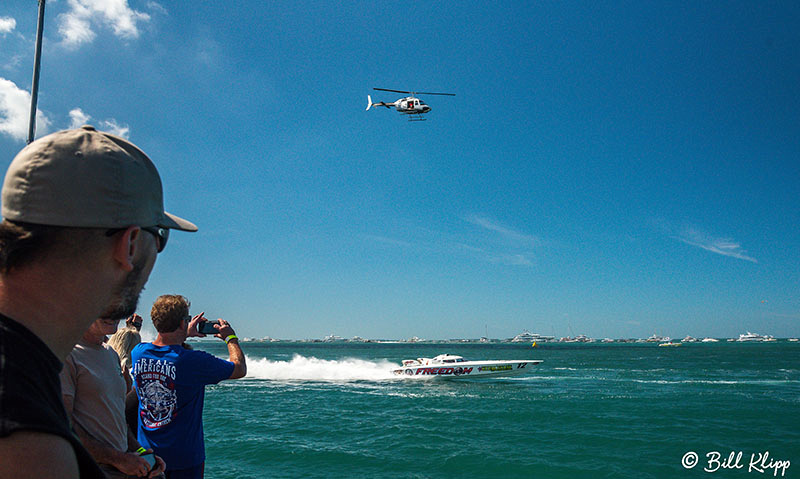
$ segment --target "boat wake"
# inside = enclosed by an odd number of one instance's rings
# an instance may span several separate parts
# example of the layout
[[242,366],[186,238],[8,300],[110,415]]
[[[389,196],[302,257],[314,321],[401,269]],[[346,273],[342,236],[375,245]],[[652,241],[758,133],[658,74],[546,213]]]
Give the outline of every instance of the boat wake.
[[337,360],[328,360],[296,355],[289,361],[275,361],[264,358],[247,358],[248,373],[246,378],[257,379],[274,380],[329,381],[387,380],[395,378],[391,372],[397,365],[388,361],[371,361],[353,358],[348,358]]

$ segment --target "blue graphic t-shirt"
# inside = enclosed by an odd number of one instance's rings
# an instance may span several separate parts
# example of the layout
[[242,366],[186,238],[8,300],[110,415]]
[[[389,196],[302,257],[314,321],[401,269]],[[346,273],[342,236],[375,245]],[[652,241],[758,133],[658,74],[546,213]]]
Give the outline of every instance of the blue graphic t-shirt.
[[188,350],[179,345],[165,346],[156,346],[150,343],[141,343],[132,350],[132,375],[139,401],[138,428],[138,441],[146,448],[151,448],[166,461],[168,470],[190,468],[205,461],[202,418],[205,385],[214,384],[230,377],[234,369],[234,364],[202,351]]

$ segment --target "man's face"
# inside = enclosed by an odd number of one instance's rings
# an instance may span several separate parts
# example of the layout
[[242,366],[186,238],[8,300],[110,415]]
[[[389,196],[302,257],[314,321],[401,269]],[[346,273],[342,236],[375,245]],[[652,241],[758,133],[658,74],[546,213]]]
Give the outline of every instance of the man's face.
[[146,233],[143,237],[140,236],[139,241],[148,242],[144,248],[139,249],[140,253],[134,260],[134,267],[128,274],[119,287],[115,295],[114,301],[101,316],[102,318],[115,319],[124,319],[130,316],[136,311],[140,295],[148,279],[154,265],[157,254],[156,250],[157,246],[155,237]]
[[117,330],[119,321],[117,320],[105,319],[99,319],[94,321],[87,332],[89,334],[96,337],[100,338],[114,334]]

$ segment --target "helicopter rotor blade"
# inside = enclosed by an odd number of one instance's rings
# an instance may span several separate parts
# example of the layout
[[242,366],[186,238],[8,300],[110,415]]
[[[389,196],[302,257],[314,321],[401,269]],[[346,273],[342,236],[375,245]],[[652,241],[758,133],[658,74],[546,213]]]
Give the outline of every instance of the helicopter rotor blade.
[[430,95],[456,96],[454,93],[428,92],[423,92],[405,91],[389,89],[377,88],[373,88],[374,90],[391,92],[408,94],[413,95],[421,94]]
[[385,91],[399,93],[412,94],[412,92],[408,91],[404,91],[388,89],[378,88],[372,88],[375,90],[381,91]]

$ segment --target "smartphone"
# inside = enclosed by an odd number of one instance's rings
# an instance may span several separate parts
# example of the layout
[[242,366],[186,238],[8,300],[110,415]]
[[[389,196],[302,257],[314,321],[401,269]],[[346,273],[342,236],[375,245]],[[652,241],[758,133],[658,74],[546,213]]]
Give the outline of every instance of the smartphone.
[[220,325],[219,321],[203,321],[198,324],[198,332],[202,334],[209,334],[213,335],[218,333],[218,330],[213,325]]
[[140,457],[146,460],[150,466],[150,471],[154,468],[156,463],[155,456],[153,453],[148,453],[140,455]]

